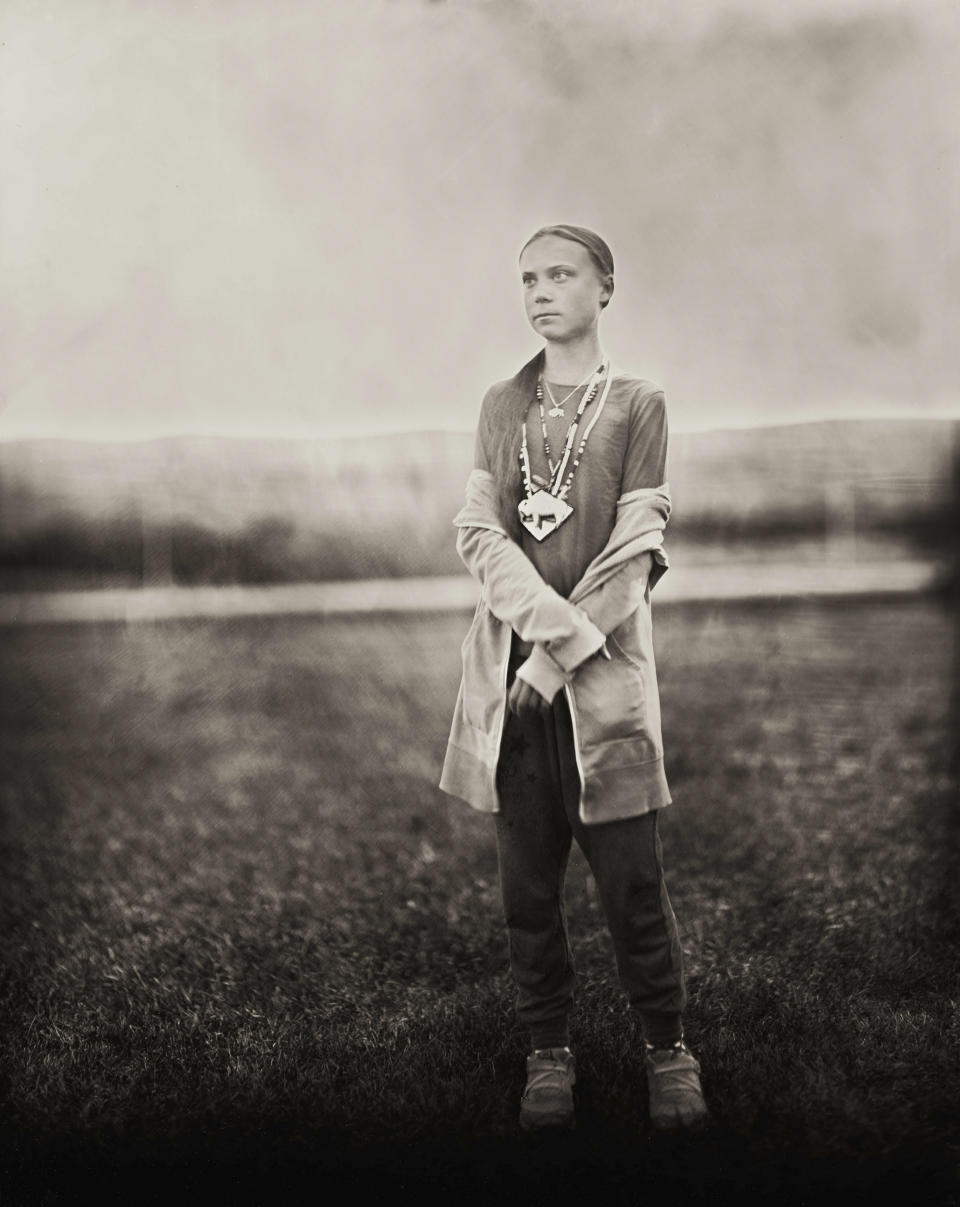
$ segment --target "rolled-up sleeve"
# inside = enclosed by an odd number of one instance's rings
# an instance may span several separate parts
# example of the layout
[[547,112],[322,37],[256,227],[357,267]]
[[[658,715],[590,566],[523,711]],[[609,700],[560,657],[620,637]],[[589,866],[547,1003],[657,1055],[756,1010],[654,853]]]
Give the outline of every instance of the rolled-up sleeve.
[[571,669],[603,644],[604,636],[581,609],[564,598],[544,581],[522,550],[492,522],[488,527],[479,521],[458,525],[457,551],[469,571],[481,585],[484,601],[496,617],[508,625],[526,642],[546,642],[551,657],[565,670]]

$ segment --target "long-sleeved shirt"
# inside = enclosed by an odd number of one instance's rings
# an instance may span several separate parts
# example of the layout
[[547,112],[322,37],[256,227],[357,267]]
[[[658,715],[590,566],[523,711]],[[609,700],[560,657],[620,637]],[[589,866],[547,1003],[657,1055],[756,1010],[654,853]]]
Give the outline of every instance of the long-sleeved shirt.
[[[519,544],[542,578],[565,599],[605,544],[615,523],[617,499],[635,489],[658,487],[664,482],[668,435],[664,392],[648,381],[615,372],[602,413],[593,428],[566,501],[573,507],[573,514],[541,543],[523,529]],[[547,480],[550,476],[543,445],[539,409],[532,395],[526,417],[528,447],[532,472]],[[545,416],[553,463],[559,460],[569,424],[583,391],[579,392],[564,405],[565,418]],[[498,468],[491,462],[492,436],[486,398],[480,416],[474,466],[496,474]],[[574,452],[595,413],[599,396],[586,409],[575,437]],[[551,385],[554,395],[561,399],[570,387]],[[520,425],[516,429],[516,447],[519,455]],[[545,413],[551,404],[546,397]]]
[[[618,499],[633,490],[659,487],[664,482],[668,435],[664,392],[645,379],[615,372],[603,408],[593,427],[566,500],[574,512],[542,542],[520,528],[518,544],[543,581],[567,599],[587,567],[603,549],[614,527]],[[475,468],[498,474],[495,450],[504,435],[494,429],[505,421],[497,401],[502,398],[504,382],[488,390],[481,411],[475,450]],[[585,385],[564,403],[564,417],[551,417],[549,394],[544,397],[545,422],[554,466],[561,457],[568,428],[585,389]],[[526,413],[527,444],[532,473],[550,479],[536,396],[532,391]],[[521,669],[520,675],[550,699],[562,682],[560,674],[545,658],[541,648],[531,664]],[[570,464],[584,434],[596,414],[603,390],[584,411],[575,437]],[[571,388],[549,382],[553,395],[560,400]],[[522,654],[533,654],[532,644],[517,637],[516,644]],[[522,428],[517,421],[515,443],[518,456]],[[518,492],[514,503],[518,504],[524,495]]]

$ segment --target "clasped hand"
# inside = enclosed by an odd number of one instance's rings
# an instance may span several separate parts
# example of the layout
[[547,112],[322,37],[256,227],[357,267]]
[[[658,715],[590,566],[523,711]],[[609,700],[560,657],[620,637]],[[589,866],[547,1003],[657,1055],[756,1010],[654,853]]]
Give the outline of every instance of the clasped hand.
[[515,678],[508,695],[508,709],[519,718],[527,718],[539,715],[545,715],[550,711],[551,705],[538,691],[525,681],[519,678]]

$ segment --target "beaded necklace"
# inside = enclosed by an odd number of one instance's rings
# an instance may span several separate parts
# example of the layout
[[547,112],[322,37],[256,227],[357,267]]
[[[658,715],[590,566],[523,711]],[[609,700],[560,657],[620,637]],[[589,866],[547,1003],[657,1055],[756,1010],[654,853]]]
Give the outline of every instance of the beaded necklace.
[[[544,540],[572,514],[573,508],[566,501],[587,442],[606,401],[612,380],[610,365],[605,359],[592,376],[574,417],[569,425],[562,455],[555,467],[553,463],[544,415],[542,377],[538,379],[536,390],[545,453],[550,473],[550,482],[541,485],[542,479],[536,478],[539,489],[534,488],[534,476],[531,471],[525,418],[522,424],[521,435],[520,460],[525,497],[518,506],[521,523],[538,540]],[[596,411],[570,461],[580,421],[586,409],[599,392],[601,383],[606,383]]]
[[[556,484],[553,478],[557,468],[552,459],[552,453],[545,418],[542,383],[542,379],[537,381],[536,390],[536,396],[539,412],[542,437],[545,456],[551,477],[549,487],[551,491],[555,490]],[[568,426],[564,447],[564,451],[571,434],[576,432],[580,420],[584,411],[591,400],[590,387],[584,391],[578,410]]]

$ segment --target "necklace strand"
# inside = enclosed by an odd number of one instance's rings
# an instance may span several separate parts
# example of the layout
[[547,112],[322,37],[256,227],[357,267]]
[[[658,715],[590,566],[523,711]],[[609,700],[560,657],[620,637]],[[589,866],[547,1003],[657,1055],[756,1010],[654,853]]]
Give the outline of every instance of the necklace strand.
[[[546,430],[543,403],[542,375],[537,382],[536,393],[540,414],[545,453],[550,472],[550,480],[546,488],[547,492],[560,499],[565,499],[572,485],[575,474],[596,418],[587,428],[580,442],[565,482],[564,476],[580,421],[587,407],[598,392],[606,372],[607,389],[610,381],[609,366],[605,358],[593,375],[589,385],[569,426],[562,455],[558,464],[554,466]],[[522,436],[520,456],[525,494],[528,499],[535,494],[530,465],[525,419],[522,425]],[[607,392],[605,388],[604,400]]]
[[[552,452],[546,427],[541,382],[537,382],[537,398],[545,456],[551,477],[550,489],[552,494],[554,484],[553,479],[557,469],[552,459]],[[571,434],[575,432],[584,411],[589,404],[596,392],[597,382],[592,382],[585,392],[577,411],[568,428],[564,446],[564,453],[560,460],[564,459]]]
[[563,408],[569,400],[587,381],[590,376],[589,370],[586,376],[575,386],[569,392],[560,403],[557,401],[553,394],[548,381],[546,381],[545,376],[541,373],[541,378],[546,388],[548,394],[553,405],[549,413],[553,417],[564,417],[564,412]]
[[[542,402],[542,396],[538,393],[538,400],[540,415],[540,422],[544,448],[546,458],[551,476],[556,468],[552,460],[552,455]],[[573,394],[582,387],[585,383],[581,383],[580,385],[574,388],[564,401],[566,402]],[[579,410],[576,418],[578,419],[583,410]],[[555,413],[552,409],[549,413],[552,418]],[[548,392],[549,394],[549,384],[544,381]],[[563,416],[562,409],[559,417]]]

